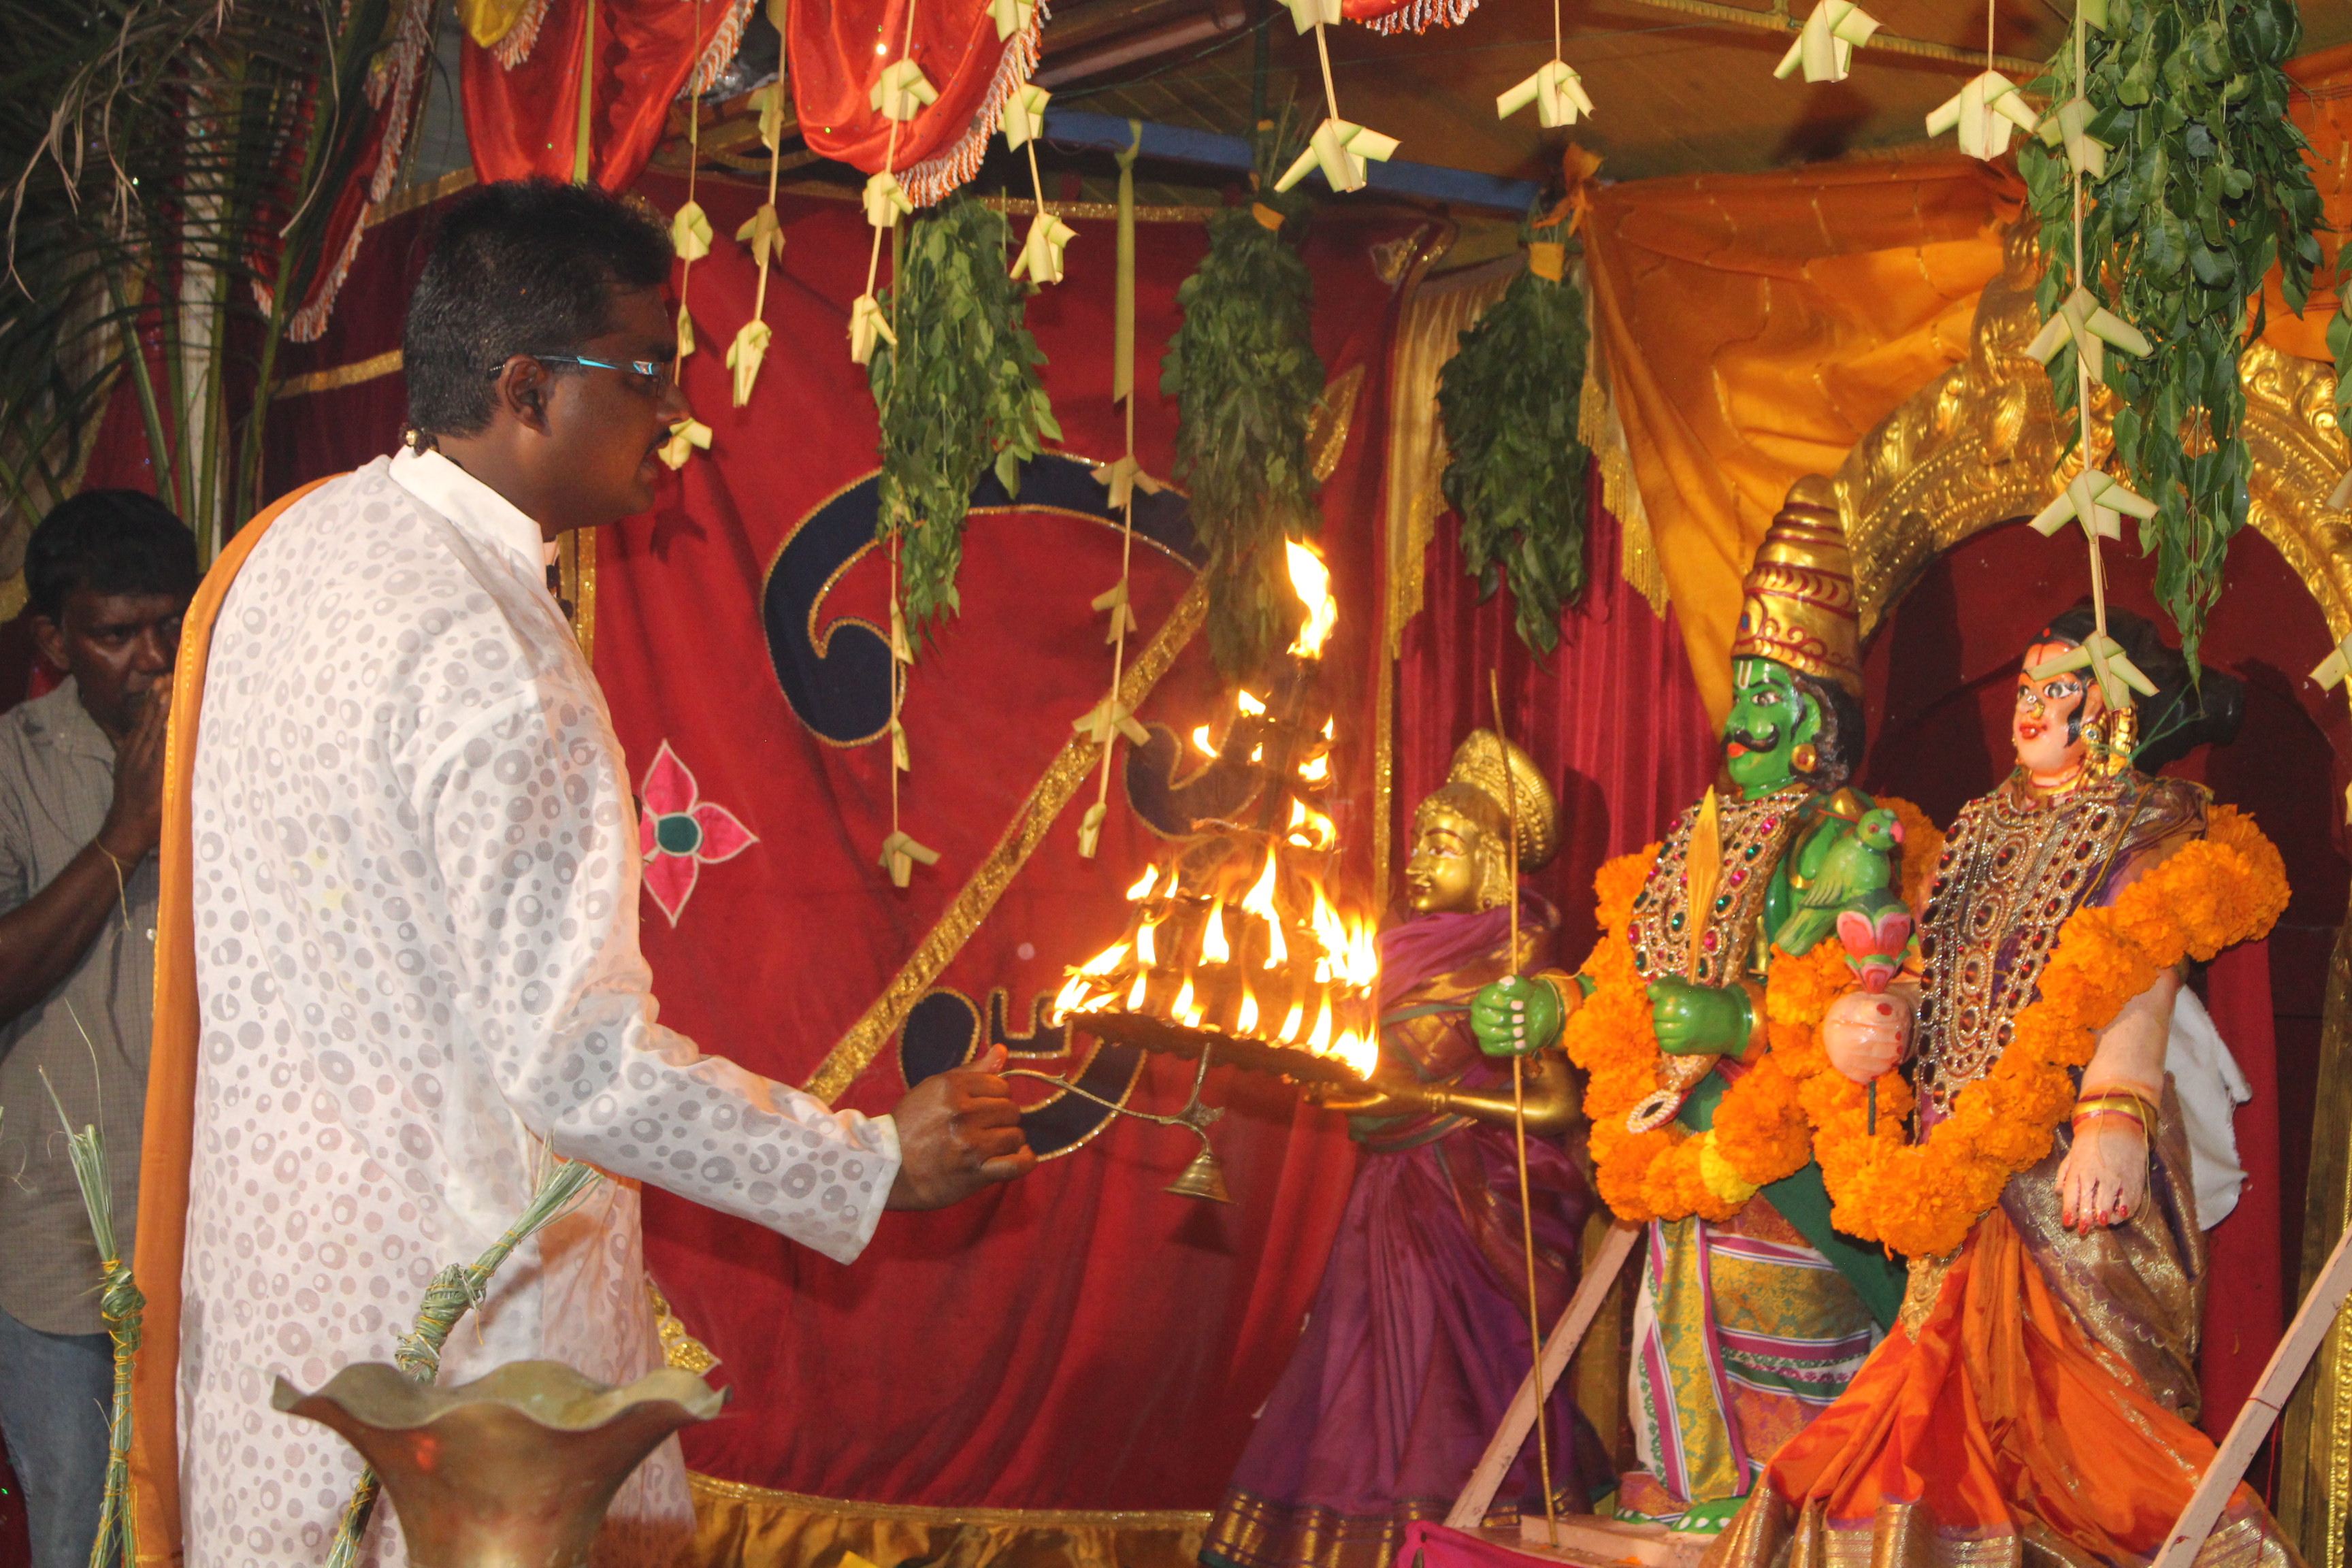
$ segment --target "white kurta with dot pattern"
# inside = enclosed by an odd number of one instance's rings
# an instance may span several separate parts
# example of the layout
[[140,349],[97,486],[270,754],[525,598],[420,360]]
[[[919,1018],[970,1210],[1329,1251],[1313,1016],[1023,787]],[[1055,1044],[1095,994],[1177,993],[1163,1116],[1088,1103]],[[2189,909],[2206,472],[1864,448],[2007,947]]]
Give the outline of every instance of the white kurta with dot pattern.
[[[194,777],[194,903],[202,1030],[184,1289],[181,1403],[185,1539],[189,1568],[268,1568],[320,1563],[359,1461],[337,1436],[268,1408],[273,1373],[313,1388],[347,1362],[388,1360],[436,1270],[477,1257],[527,1204],[546,1148],[755,1221],[846,1263],[869,1239],[898,1163],[895,1129],[751,1074],[659,1026],[636,937],[638,840],[628,776],[596,684],[545,585],[542,542],[531,520],[443,457],[401,453],[326,485],[281,516],[240,572],[216,622]],[[443,1353],[445,1385],[515,1359],[551,1357],[614,1383],[658,1366],[633,1186],[598,1183],[585,1206],[517,1250]],[[614,1540],[636,1539],[651,1559],[691,1517],[675,1441],[661,1448],[615,1502]],[[378,1524],[379,1557],[398,1562],[397,1532]]]

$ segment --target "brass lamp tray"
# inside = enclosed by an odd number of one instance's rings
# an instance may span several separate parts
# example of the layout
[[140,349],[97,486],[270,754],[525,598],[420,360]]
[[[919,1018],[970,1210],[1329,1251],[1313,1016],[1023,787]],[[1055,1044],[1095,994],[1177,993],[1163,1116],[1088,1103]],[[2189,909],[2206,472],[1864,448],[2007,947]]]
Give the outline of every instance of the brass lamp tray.
[[1192,1028],[1152,1016],[1113,1011],[1076,1014],[1065,1020],[1068,1029],[1087,1033],[1107,1043],[1129,1045],[1192,1061],[1209,1050],[1217,1063],[1286,1077],[1297,1080],[1352,1084],[1362,1080],[1339,1059],[1303,1049],[1205,1029]]

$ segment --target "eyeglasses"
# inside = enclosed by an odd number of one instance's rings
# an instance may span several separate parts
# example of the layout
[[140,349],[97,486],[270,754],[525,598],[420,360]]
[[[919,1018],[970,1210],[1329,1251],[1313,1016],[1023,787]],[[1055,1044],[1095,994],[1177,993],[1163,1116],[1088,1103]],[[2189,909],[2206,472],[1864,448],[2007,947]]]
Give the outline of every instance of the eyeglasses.
[[[610,362],[575,354],[532,354],[528,356],[544,363],[569,363],[588,368],[604,368],[632,373],[649,381],[658,381],[667,367],[656,362],[643,360]],[[503,373],[505,366],[503,362],[488,372],[488,378],[494,379]]]

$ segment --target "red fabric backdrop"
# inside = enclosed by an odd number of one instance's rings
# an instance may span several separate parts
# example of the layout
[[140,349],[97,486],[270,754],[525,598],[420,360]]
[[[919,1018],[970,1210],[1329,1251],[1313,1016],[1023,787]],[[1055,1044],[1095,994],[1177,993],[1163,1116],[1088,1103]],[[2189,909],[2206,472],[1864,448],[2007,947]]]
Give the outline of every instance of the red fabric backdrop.
[[[904,701],[914,769],[901,786],[905,826],[943,857],[897,892],[873,864],[890,819],[885,744],[819,732],[783,696],[763,640],[761,613],[786,543],[873,468],[876,434],[863,373],[846,358],[845,305],[862,287],[866,230],[855,205],[810,201],[785,209],[789,246],[767,296],[775,341],[749,407],[730,409],[717,354],[689,361],[686,386],[717,437],[656,515],[611,531],[600,543],[595,660],[634,767],[666,743],[761,843],[709,868],[674,928],[646,907],[645,939],[669,1018],[709,1047],[787,1080],[806,1078],[933,927],[1108,680],[1108,650],[1088,601],[1118,576],[1117,531],[1070,511],[1018,506],[973,517],[961,584],[963,611],[920,656]],[[683,1320],[719,1354],[742,1417],[695,1431],[690,1462],[726,1479],[818,1495],[915,1504],[1135,1510],[1203,1506],[1217,1497],[1309,1300],[1353,1164],[1336,1117],[1303,1121],[1275,1082],[1217,1071],[1210,1099],[1232,1108],[1213,1134],[1238,1202],[1230,1209],[1161,1194],[1197,1147],[1184,1132],[1122,1123],[1009,1187],[947,1213],[887,1219],[867,1256],[847,1269],[693,1205],[648,1194],[649,1259]],[[1011,1033],[1028,1034],[1031,1007],[1124,923],[1123,890],[1160,842],[1118,799],[1095,862],[1076,855],[1076,820],[1087,795],[1067,809],[936,985],[986,1015],[998,990]],[[1366,250],[1399,227],[1338,218],[1315,230],[1318,344],[1331,374],[1368,366],[1350,443],[1326,492],[1326,544],[1343,605],[1372,605],[1385,365],[1396,300]],[[1030,304],[1068,452],[1108,459],[1120,449],[1109,397],[1111,226],[1083,224],[1072,254],[1097,258]],[[1203,253],[1201,229],[1152,226],[1139,257],[1139,456],[1166,475],[1174,420],[1152,374],[1176,318],[1173,293]],[[1344,618],[1325,676],[1342,716],[1341,827],[1369,820],[1369,616]],[[883,619],[887,566],[868,546],[789,630],[842,655],[845,622]],[[751,307],[754,275],[739,248],[725,246],[691,278],[700,341],[723,343]],[[1180,731],[1218,715],[1216,683],[1196,642],[1141,711]],[[1180,560],[1138,547],[1136,605],[1148,638],[1191,581]],[[906,1090],[900,1041],[891,1040],[844,1101],[879,1112]],[[1143,1108],[1173,1110],[1190,1071],[1152,1062],[1134,1090]],[[702,186],[715,229],[730,233],[758,198],[749,188]]]
[[1621,527],[1600,503],[1597,474],[1591,485],[1589,545],[1591,583],[1581,604],[1563,616],[1561,645],[1545,659],[1534,658],[1512,628],[1514,610],[1507,587],[1480,605],[1475,581],[1462,571],[1458,521],[1448,512],[1427,554],[1423,608],[1405,627],[1399,673],[1393,837],[1400,866],[1409,849],[1412,807],[1444,779],[1454,749],[1471,728],[1492,725],[1487,673],[1497,668],[1510,735],[1527,747],[1560,797],[1560,851],[1551,866],[1529,879],[1562,913],[1561,959],[1578,964],[1594,941],[1592,876],[1603,860],[1654,843],[1715,777],[1718,752],[1672,615],[1660,617],[1617,572]]

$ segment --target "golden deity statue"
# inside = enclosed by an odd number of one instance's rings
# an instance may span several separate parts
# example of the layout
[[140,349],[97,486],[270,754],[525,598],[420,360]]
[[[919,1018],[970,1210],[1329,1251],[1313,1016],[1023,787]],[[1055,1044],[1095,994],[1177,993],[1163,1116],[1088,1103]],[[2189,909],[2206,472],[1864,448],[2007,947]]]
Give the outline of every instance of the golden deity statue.
[[[1410,1521],[1443,1516],[1465,1482],[1528,1367],[1527,1293],[1509,1057],[1535,1039],[1552,1039],[1582,994],[1551,962],[1559,918],[1549,901],[1523,890],[1512,949],[1515,873],[1548,864],[1559,842],[1554,794],[1528,756],[1490,731],[1476,731],[1457,749],[1447,781],[1416,807],[1405,910],[1381,933],[1380,1061],[1368,1084],[1316,1091],[1326,1107],[1344,1111],[1365,1154],[1304,1337],[1261,1415],[1201,1555],[1213,1568],[1387,1568]],[[1538,1292],[1546,1321],[1562,1310],[1577,1281],[1578,1241],[1596,1202],[1580,1156],[1563,1138],[1580,1123],[1581,1087],[1562,1054],[1550,1047],[1527,1057],[1528,1182],[1534,1224]],[[1607,1451],[1563,1393],[1549,1405],[1555,1489],[1570,1508],[1584,1508],[1613,1484]],[[1544,1510],[1532,1443],[1497,1491],[1495,1522]]]

